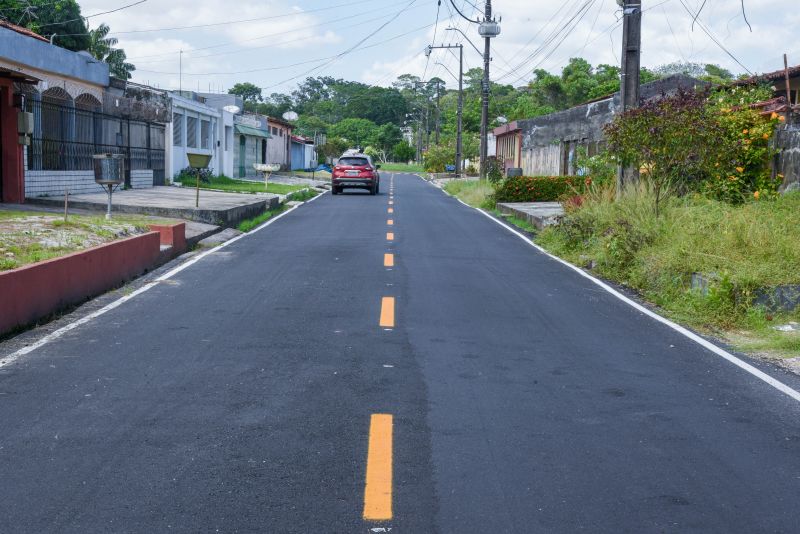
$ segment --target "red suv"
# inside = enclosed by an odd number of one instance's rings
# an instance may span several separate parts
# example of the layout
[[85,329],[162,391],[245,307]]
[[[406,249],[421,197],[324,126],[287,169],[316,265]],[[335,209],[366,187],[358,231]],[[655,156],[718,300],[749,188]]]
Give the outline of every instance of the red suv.
[[332,173],[332,194],[336,195],[341,193],[344,188],[357,188],[368,189],[371,195],[379,193],[380,180],[378,170],[381,165],[373,165],[371,158],[363,154],[346,154],[339,158],[338,162],[334,167]]

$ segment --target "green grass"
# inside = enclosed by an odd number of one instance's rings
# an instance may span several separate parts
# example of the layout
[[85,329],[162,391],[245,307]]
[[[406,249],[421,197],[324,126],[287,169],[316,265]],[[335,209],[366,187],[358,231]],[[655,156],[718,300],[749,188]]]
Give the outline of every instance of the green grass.
[[317,196],[319,192],[313,189],[306,189],[292,195],[291,200],[296,201],[304,202],[313,198]]
[[[775,331],[773,326],[789,320],[798,320],[800,313],[770,314],[749,304],[754,289],[800,283],[800,241],[796,237],[797,215],[800,211],[800,193],[786,194],[775,200],[751,202],[736,206],[696,196],[669,199],[663,203],[661,217],[655,217],[652,194],[643,187],[615,203],[611,193],[600,191],[590,192],[581,208],[571,211],[560,226],[549,228],[540,233],[537,242],[553,253],[581,266],[594,259],[598,275],[639,290],[643,297],[659,306],[672,318],[696,328],[723,336],[739,348],[746,350],[800,351],[800,342],[795,335]],[[692,272],[716,278],[707,295],[689,288]]]
[[539,230],[526,220],[510,215],[502,214],[497,210],[493,210],[493,213],[498,217],[516,227],[528,233],[535,234]]
[[[265,190],[263,181],[259,182],[232,179],[224,176],[213,177],[210,182],[200,182],[200,188],[205,189],[214,189],[231,192],[246,193],[263,193],[265,192],[284,195],[291,192],[303,189],[306,186],[298,185],[289,185],[269,182],[266,190]],[[196,182],[194,177],[184,176],[179,176],[175,179],[186,187],[195,187]]]
[[395,163],[389,162],[387,163],[380,163],[381,166],[380,171],[398,172],[405,173],[417,173],[424,172],[424,169],[422,165],[409,164],[401,163]]
[[445,191],[473,207],[488,209],[493,210],[495,206],[493,201],[491,200],[491,196],[494,192],[494,188],[488,181],[470,180],[450,180],[444,187]]
[[115,215],[109,222],[103,215],[91,216],[70,214],[67,221],[63,221],[63,215],[59,213],[31,211],[10,211],[0,210],[0,271],[12,269],[64,255],[121,238],[148,231],[150,224],[161,224],[173,222],[171,220],[132,215]]
[[275,216],[281,213],[287,209],[286,206],[282,205],[280,207],[272,210],[269,210],[253,218],[242,221],[238,226],[237,229],[242,232],[248,232]]

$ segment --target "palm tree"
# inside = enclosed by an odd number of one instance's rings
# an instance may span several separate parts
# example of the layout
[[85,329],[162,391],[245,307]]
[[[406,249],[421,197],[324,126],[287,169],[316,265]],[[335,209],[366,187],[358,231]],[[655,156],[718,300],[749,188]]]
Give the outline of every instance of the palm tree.
[[131,79],[131,72],[135,70],[135,65],[126,62],[126,55],[123,49],[113,48],[118,42],[117,38],[109,37],[110,28],[107,24],[103,23],[97,28],[89,31],[89,44],[88,51],[97,59],[103,61],[108,64],[111,75],[126,80]]

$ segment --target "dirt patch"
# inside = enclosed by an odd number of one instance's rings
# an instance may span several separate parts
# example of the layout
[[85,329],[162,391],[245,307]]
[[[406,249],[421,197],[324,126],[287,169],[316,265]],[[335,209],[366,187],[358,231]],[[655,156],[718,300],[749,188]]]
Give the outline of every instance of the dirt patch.
[[114,219],[107,221],[102,217],[70,216],[66,223],[62,217],[44,213],[40,214],[25,212],[0,212],[0,271],[14,269],[22,266],[82,250],[123,238],[143,233],[149,230],[146,221],[126,219]]

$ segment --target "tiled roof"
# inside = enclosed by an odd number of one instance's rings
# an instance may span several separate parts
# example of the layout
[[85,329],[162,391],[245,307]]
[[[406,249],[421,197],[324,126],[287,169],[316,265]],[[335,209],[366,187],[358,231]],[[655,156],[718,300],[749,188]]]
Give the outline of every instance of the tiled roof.
[[0,27],[6,28],[26,36],[45,42],[50,42],[46,38],[26,28],[16,25],[15,25],[3,20],[0,20]]

